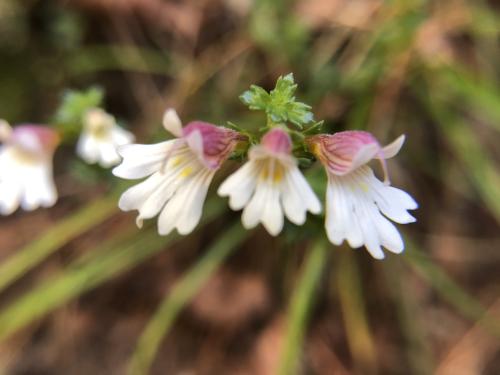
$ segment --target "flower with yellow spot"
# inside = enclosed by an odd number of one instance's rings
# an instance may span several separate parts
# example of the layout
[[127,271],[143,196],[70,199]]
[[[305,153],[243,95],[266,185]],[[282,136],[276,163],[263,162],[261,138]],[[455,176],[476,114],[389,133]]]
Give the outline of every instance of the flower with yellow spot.
[[[394,253],[401,253],[404,249],[404,244],[400,234],[396,228],[387,218],[398,223],[407,223],[414,222],[415,218],[407,212],[417,208],[417,204],[410,195],[402,190],[390,186],[385,160],[394,156],[398,153],[404,142],[403,135],[387,146],[381,147],[372,134],[364,131],[344,131],[332,135],[322,134],[308,138],[307,142],[310,149],[322,163],[325,167],[328,178],[326,198],[326,212],[325,227],[329,241],[338,246],[345,240],[353,248],[364,246],[374,258],[381,259],[385,257],[381,246]],[[378,159],[381,163],[384,174],[384,183],[376,178],[371,168],[366,164],[373,159]]]
[[298,225],[305,223],[307,210],[317,215],[321,210],[321,204],[297,166],[297,162],[292,153],[292,144],[289,134],[283,128],[275,127],[267,132],[263,137],[260,144],[252,147],[249,152],[249,161],[242,167],[226,179],[217,191],[220,196],[229,196],[229,205],[234,210],[243,209],[242,222],[245,228],[249,229],[255,227],[260,221],[271,235],[278,235],[282,230],[284,223],[284,215],[292,222]]
[[27,124],[17,126],[13,128],[4,120],[0,120],[0,141],[2,145],[0,149],[0,214],[5,215],[11,214],[20,206],[25,210],[31,211],[39,207],[49,207],[55,205],[57,198],[57,193],[53,178],[53,170],[52,165],[54,152],[59,142],[59,135],[53,130],[44,126]]
[[137,224],[140,228],[144,219],[152,218],[159,214],[158,223],[158,230],[161,235],[166,235],[175,228],[181,234],[188,234],[195,228],[201,217],[203,204],[212,178],[223,162],[228,158],[238,142],[247,139],[239,133],[230,129],[199,121],[192,122],[183,127],[177,114],[172,108],[164,113],[163,127],[178,138],[153,145],[132,144],[119,147],[118,152],[123,158],[123,162],[112,170],[116,176],[127,179],[138,179],[149,176],[147,179],[124,192],[119,201],[119,206],[123,211],[138,210]]
[[117,151],[117,147],[128,144],[134,141],[134,136],[129,132],[121,128],[116,122],[115,118],[101,109],[97,108],[92,108],[86,112],[83,121],[83,129],[77,144],[77,154],[86,162],[90,164],[98,163],[103,167],[110,167],[119,163],[121,159]]

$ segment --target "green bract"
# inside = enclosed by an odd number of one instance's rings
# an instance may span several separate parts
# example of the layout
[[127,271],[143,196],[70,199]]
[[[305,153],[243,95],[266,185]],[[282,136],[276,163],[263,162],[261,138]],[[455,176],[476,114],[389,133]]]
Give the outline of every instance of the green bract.
[[65,136],[70,137],[79,134],[84,113],[91,108],[98,107],[103,103],[104,91],[98,87],[92,87],[87,90],[83,91],[70,90],[65,93],[62,98],[62,102],[57,112],[56,112],[54,121],[59,131],[61,131]]
[[261,110],[265,111],[269,118],[274,123],[283,123],[290,122],[302,129],[305,125],[314,121],[313,113],[310,111],[311,107],[304,103],[296,101],[294,95],[297,85],[294,81],[293,74],[291,73],[283,77],[284,76],[280,76],[277,81],[275,89],[269,92],[269,93],[259,86],[253,85],[240,96],[240,100],[252,110]]

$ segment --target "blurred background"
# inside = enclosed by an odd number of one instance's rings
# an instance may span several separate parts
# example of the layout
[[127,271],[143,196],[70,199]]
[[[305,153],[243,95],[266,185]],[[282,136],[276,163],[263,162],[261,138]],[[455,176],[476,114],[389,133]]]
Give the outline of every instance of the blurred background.
[[[13,124],[31,122],[52,124],[66,90],[84,90],[97,85],[105,91],[104,106],[144,144],[166,138],[159,121],[166,106],[175,107],[185,123],[196,118],[223,125],[228,120],[253,130],[263,126],[264,116],[248,111],[237,98],[252,83],[271,90],[277,77],[292,71],[299,86],[297,99],[312,105],[317,120],[325,120],[325,130],[365,129],[374,133],[384,145],[404,132],[408,141],[399,156],[389,162],[392,184],[409,192],[420,203],[415,224],[400,226],[407,246],[406,253],[375,262],[366,251],[323,245],[323,218],[310,218],[302,228],[289,224],[278,238],[271,238],[261,227],[247,233],[240,228],[240,213],[230,212],[225,199],[215,198],[215,189],[223,177],[239,166],[232,160],[216,175],[199,228],[187,237],[156,235],[155,219],[139,231],[134,224],[135,213],[119,213],[116,200],[126,187],[106,170],[80,162],[74,154],[75,139],[68,137],[55,155],[55,177],[60,197],[56,207],[0,218],[0,373],[5,374],[357,374],[387,374],[494,375],[500,373],[500,183],[499,170],[500,91],[499,2],[483,0],[277,0],[25,0],[0,0],[0,116]],[[308,170],[308,179],[322,198],[325,178],[319,165]]]

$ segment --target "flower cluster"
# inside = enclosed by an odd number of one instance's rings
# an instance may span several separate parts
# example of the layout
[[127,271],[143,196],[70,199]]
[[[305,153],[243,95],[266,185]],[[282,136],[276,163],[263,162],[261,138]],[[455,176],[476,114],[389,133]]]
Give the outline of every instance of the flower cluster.
[[[400,234],[392,222],[403,224],[416,221],[408,211],[417,209],[417,204],[409,194],[390,185],[386,160],[393,157],[400,151],[405,139],[402,135],[387,146],[382,146],[373,135],[365,131],[343,131],[331,134],[319,134],[322,122],[315,123],[310,106],[296,101],[294,94],[296,86],[292,74],[279,78],[275,89],[269,92],[254,85],[239,97],[250,109],[264,111],[267,117],[266,125],[256,135],[235,125],[226,127],[196,120],[183,126],[175,110],[167,109],[163,117],[163,126],[174,138],[155,144],[133,144],[134,136],[118,126],[114,117],[96,107],[90,107],[83,113],[82,128],[77,145],[77,154],[86,162],[107,167],[117,165],[112,171],[115,176],[129,180],[145,179],[124,192],[117,205],[124,211],[138,210],[136,222],[140,228],[144,220],[158,216],[158,233],[165,236],[174,230],[183,235],[192,232],[201,219],[204,201],[215,174],[230,157],[237,156],[248,160],[219,185],[217,192],[220,197],[229,197],[229,207],[235,211],[242,210],[241,220],[244,227],[250,229],[261,223],[271,235],[276,236],[283,230],[285,218],[296,225],[305,224],[308,213],[315,215],[323,213],[322,204],[298,165],[304,159],[310,164],[319,161],[326,171],[325,224],[326,235],[332,244],[339,245],[345,241],[353,248],[365,247],[374,258],[384,259],[383,248],[394,253],[403,252],[404,244]],[[20,125],[13,129],[5,122],[0,122],[0,139],[3,143],[0,153],[0,214],[10,214],[20,206],[27,210],[54,205],[57,197],[52,175],[52,158],[59,139],[56,131],[44,126]],[[375,159],[380,163],[384,178],[379,181],[369,164]],[[78,102],[77,98],[71,96],[70,101]]]
[[[232,129],[200,121],[189,122],[184,128],[177,114],[172,108],[165,112],[162,126],[176,138],[152,145],[131,144],[117,149],[124,161],[112,171],[116,176],[127,179],[148,178],[124,192],[119,202],[120,208],[125,211],[138,210],[137,225],[142,226],[143,220],[158,216],[158,232],[164,236],[175,229],[181,234],[191,233],[200,220],[208,188],[216,172],[240,144],[247,145],[247,161],[221,184],[216,192],[222,197],[229,197],[229,205],[234,211],[243,210],[241,218],[244,227],[250,229],[261,223],[271,235],[276,236],[282,231],[285,217],[296,225],[305,224],[307,212],[317,215],[322,211],[322,204],[299,168],[299,162],[293,151],[299,146],[307,151],[313,160],[318,159],[326,170],[327,178],[325,224],[326,233],[331,243],[339,245],[345,241],[353,248],[364,246],[375,259],[385,258],[382,247],[394,253],[400,253],[405,248],[401,236],[390,220],[402,224],[416,221],[408,212],[418,207],[410,195],[399,189],[390,186],[386,161],[398,153],[404,143],[404,135],[383,148],[371,133],[363,131],[345,131],[332,134],[307,135],[309,130],[320,127],[318,122],[299,134],[301,142],[293,142],[296,131],[287,126],[287,121],[302,130],[304,125],[314,120],[309,106],[295,101],[293,77],[290,75],[279,79],[275,90],[268,93],[260,87],[254,86],[240,97],[251,109],[265,111],[269,119],[264,133],[257,139],[236,126]],[[378,180],[369,164],[374,158],[380,162],[384,176],[384,181]]]

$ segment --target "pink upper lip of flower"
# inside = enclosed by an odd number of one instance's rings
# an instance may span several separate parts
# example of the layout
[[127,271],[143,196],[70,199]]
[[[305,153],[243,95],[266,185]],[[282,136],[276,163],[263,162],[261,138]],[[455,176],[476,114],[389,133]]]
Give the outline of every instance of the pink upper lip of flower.
[[270,130],[263,136],[260,143],[269,151],[274,154],[291,154],[292,148],[292,142],[288,133],[284,130],[278,127]]
[[49,154],[53,153],[55,149],[60,142],[60,136],[56,131],[46,126],[33,124],[22,124],[13,128],[10,138],[8,139],[8,143],[15,145],[30,152]]
[[306,140],[312,151],[327,168],[330,173],[341,176],[349,173],[375,158],[380,159],[386,180],[388,183],[388,177],[385,159],[392,157],[399,151],[404,141],[404,136],[400,137],[389,145],[383,148],[371,133],[364,131],[344,131],[329,135],[323,134],[310,137]]
[[[217,126],[213,124],[201,121],[192,121],[182,128],[183,138],[187,141],[189,146],[198,154],[204,164],[211,169],[217,169],[227,158],[234,149],[239,141],[246,141],[247,137],[236,131],[223,127]],[[201,142],[191,142],[189,140],[197,137],[201,138]]]

